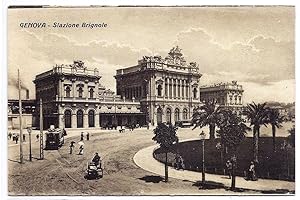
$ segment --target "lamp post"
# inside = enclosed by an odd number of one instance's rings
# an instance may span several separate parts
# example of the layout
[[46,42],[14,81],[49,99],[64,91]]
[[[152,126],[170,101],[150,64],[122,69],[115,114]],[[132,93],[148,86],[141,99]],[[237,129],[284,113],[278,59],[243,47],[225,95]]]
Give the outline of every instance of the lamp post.
[[200,136],[200,140],[202,141],[202,188],[204,188],[205,182],[205,158],[204,153],[205,149],[204,146],[206,145],[204,145],[206,134],[205,135],[204,131],[202,131],[199,136]]
[[31,134],[32,130],[29,126],[27,129],[27,131],[29,135],[29,160],[32,161],[32,155],[31,140]]

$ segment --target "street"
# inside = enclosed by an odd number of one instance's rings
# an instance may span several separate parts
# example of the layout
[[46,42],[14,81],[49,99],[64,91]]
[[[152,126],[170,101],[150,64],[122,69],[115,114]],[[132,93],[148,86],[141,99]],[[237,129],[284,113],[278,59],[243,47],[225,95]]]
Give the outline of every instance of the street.
[[[32,147],[33,161],[29,162],[29,153],[28,134],[24,146],[24,164],[19,164],[19,146],[11,141],[8,142],[8,167],[9,171],[8,178],[8,190],[10,195],[185,195],[189,194],[193,195],[202,194],[237,194],[222,188],[220,189],[199,190],[197,186],[193,186],[194,182],[190,181],[170,178],[168,183],[163,182],[163,177],[160,177],[156,174],[143,170],[136,165],[133,160],[134,155],[140,150],[144,148],[156,144],[151,140],[153,136],[153,130],[141,129],[136,129],[132,132],[128,130],[120,134],[118,130],[96,130],[90,131],[90,140],[86,142],[86,137],[84,137],[85,146],[83,155],[77,155],[79,150],[80,130],[69,131],[62,148],[58,150],[45,150],[45,160],[39,160],[39,143],[35,138],[37,131],[32,133]],[[86,180],[84,177],[88,162],[92,159],[95,152],[99,153],[103,161],[104,177],[97,180]],[[187,129],[179,129],[178,134],[180,141],[192,138],[199,138],[199,129],[193,130],[189,128]],[[73,154],[69,154],[69,145],[71,141],[75,141],[75,148]],[[252,194],[258,193],[253,191],[247,191],[247,194]]]

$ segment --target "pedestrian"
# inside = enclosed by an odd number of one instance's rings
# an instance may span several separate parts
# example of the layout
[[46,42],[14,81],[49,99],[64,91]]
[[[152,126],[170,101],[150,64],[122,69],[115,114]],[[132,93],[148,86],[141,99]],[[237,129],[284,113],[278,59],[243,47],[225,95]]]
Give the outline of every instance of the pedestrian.
[[37,143],[39,140],[39,134],[36,135]]
[[18,138],[19,140],[18,136],[19,138],[18,134],[15,138],[16,145],[18,142]]
[[253,161],[251,161],[248,171],[248,175],[247,180],[257,181],[255,180],[257,180],[255,170],[255,166]]
[[13,141],[15,141],[16,135],[16,133],[13,133],[12,136]]
[[23,142],[26,142],[26,136],[27,135],[23,134]]
[[79,140],[83,141],[84,139],[84,135],[82,131],[81,134],[81,139]]
[[9,139],[10,141],[12,137],[12,133],[10,131],[8,135]]
[[80,145],[79,149],[79,153],[77,154],[82,155],[83,155],[84,145]]
[[179,168],[183,170],[184,170],[185,167],[184,162],[184,161],[181,155],[179,157]]
[[89,139],[89,132],[87,132],[86,137],[88,141]]
[[63,130],[63,136],[66,136],[67,134],[65,129],[63,128],[62,132]]
[[231,177],[232,171],[232,162],[229,160],[228,159],[226,163],[225,166],[226,164],[226,169],[230,180]]
[[74,143],[76,142],[72,141],[71,142],[69,146],[70,148],[70,153],[71,155],[75,146]]

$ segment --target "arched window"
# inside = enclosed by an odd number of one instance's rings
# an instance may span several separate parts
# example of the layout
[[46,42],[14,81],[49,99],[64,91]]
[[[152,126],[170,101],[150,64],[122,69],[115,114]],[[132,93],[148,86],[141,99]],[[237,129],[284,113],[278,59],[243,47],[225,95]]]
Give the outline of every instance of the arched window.
[[66,97],[70,97],[70,94],[71,90],[69,86],[67,86],[65,90],[66,92]]
[[157,93],[160,98],[162,95],[162,86],[160,85],[158,85],[157,89]]
[[183,119],[186,120],[188,119],[188,112],[186,108],[184,108],[183,111]]
[[194,98],[197,98],[197,88],[194,88],[193,93]]
[[78,110],[77,113],[77,128],[83,128],[83,111],[82,110]]
[[162,112],[161,108],[158,108],[157,111],[157,124],[162,123]]
[[241,96],[239,96],[239,104],[243,104],[241,102]]
[[180,113],[178,108],[176,108],[174,114],[175,112],[175,117],[174,115],[175,119],[175,123],[176,122],[180,120],[179,112]]
[[166,113],[166,121],[167,123],[171,123],[171,109],[169,108],[167,108]]
[[94,127],[95,125],[95,115],[93,110],[90,110],[88,113],[88,121],[89,127]]
[[83,91],[82,87],[79,87],[78,92],[78,97],[82,98],[83,96]]
[[67,128],[71,128],[71,111],[70,110],[66,110],[64,113],[64,120],[65,126],[63,127]]
[[89,92],[89,96],[90,98],[94,98],[94,92],[93,88],[90,88]]

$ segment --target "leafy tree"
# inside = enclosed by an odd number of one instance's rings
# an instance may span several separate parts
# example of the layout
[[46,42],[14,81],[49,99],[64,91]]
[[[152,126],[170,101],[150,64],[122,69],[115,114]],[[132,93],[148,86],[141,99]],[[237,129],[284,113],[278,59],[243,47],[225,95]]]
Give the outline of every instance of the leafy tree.
[[273,152],[277,151],[276,150],[275,147],[276,149],[276,128],[280,128],[282,127],[281,123],[284,121],[284,117],[279,115],[281,114],[279,112],[277,109],[269,109],[268,116],[268,123],[271,124],[272,128],[273,147]]
[[257,104],[253,102],[252,104],[248,104],[245,109],[244,112],[244,116],[245,114],[249,121],[250,119],[250,126],[253,126],[253,159],[257,164],[258,162],[258,154],[259,144],[258,144],[260,133],[260,129],[261,125],[263,125],[267,126],[268,120],[268,112],[269,108],[267,106],[266,108],[266,103],[260,104],[259,103]]
[[213,101],[209,102],[207,102],[197,110],[198,111],[194,113],[193,116],[192,120],[195,125],[194,129],[198,127],[203,128],[201,127],[208,126],[209,126],[209,131],[210,139],[214,139],[215,137],[215,130],[221,108],[222,107],[217,107],[215,102]]
[[157,127],[154,130],[154,134],[155,136],[151,139],[157,142],[160,146],[161,148],[165,150],[165,182],[168,182],[168,168],[167,161],[168,163],[168,158],[167,154],[170,148],[173,144],[178,143],[178,139],[176,131],[177,131],[177,127],[172,125],[170,122],[169,124],[163,123],[159,123]]
[[247,131],[251,129],[244,123],[242,119],[230,110],[223,110],[221,115],[223,116],[220,118],[219,127],[220,128],[217,132],[220,136],[224,145],[228,147],[232,152],[232,156],[231,160],[232,164],[232,177],[231,190],[235,190],[236,180],[235,169],[236,171],[237,165],[237,148],[242,142],[245,139]]

